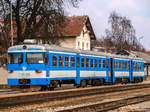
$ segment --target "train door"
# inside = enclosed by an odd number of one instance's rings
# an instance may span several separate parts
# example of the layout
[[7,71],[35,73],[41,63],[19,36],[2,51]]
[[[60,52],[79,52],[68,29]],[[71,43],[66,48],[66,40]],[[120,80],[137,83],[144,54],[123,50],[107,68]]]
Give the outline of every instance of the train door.
[[130,77],[130,81],[133,81],[133,61],[131,61],[133,60],[129,61],[129,67]]
[[[49,65],[49,56],[50,58],[49,53],[45,53],[45,59],[46,71],[46,77],[49,77],[50,73],[49,75],[50,72]],[[48,83],[50,82],[49,80]]]
[[113,60],[114,59],[110,58],[110,70],[111,82],[113,82]]
[[76,58],[76,84],[79,85],[80,83],[80,64],[81,66],[80,61],[80,57],[78,55]]

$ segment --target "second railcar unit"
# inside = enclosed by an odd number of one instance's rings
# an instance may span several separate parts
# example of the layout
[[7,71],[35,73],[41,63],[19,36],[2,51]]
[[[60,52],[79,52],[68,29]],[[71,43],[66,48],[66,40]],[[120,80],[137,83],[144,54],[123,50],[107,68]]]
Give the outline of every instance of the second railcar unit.
[[61,47],[53,45],[18,45],[9,48],[8,53],[8,85],[14,88],[36,88],[34,87],[40,88],[44,90],[53,88],[65,83],[72,83],[78,87],[84,87],[88,85],[100,85],[105,83],[128,82],[139,82],[143,81],[144,77],[144,63],[141,59],[127,56],[123,56],[115,55],[104,53],[89,51],[85,51]]

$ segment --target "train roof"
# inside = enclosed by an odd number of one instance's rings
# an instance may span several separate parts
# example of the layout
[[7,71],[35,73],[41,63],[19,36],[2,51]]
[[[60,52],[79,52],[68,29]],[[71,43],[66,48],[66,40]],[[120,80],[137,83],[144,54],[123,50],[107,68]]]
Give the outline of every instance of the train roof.
[[55,45],[41,44],[43,45],[19,45],[13,46],[8,49],[8,52],[12,52],[19,51],[23,50],[25,52],[30,50],[34,50],[35,52],[35,50],[40,51],[45,51],[49,50],[48,51],[58,52],[62,52],[66,53],[64,52],[71,53],[86,55],[92,55],[97,56],[108,57],[112,58],[110,57],[114,58],[113,57],[117,58],[128,59],[138,60],[143,61],[142,58],[138,58],[134,56],[129,55],[129,56],[118,55],[109,53],[101,52],[93,51],[85,50],[75,49],[63,47]]

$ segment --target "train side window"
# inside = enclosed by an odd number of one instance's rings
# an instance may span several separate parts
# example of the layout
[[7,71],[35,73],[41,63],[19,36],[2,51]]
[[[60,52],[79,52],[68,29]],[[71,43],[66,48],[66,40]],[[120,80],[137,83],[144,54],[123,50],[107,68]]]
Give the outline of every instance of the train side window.
[[65,67],[69,67],[69,56],[65,56]]
[[71,67],[75,67],[75,58],[73,57],[71,57]]
[[136,66],[135,68],[135,62],[133,62],[133,68],[135,71]]
[[115,61],[113,61],[113,67],[115,70]]
[[125,65],[123,64],[125,64],[123,60],[122,65],[122,69],[125,69]]
[[86,67],[85,66],[85,58],[83,57],[82,56],[81,63],[82,68]]
[[140,63],[140,70],[142,70],[142,63]]
[[80,65],[80,59],[81,58],[77,57],[77,67],[81,66]]
[[89,58],[86,58],[86,67],[89,68]]
[[63,56],[59,56],[59,66],[62,67],[63,67]]
[[137,63],[135,63],[135,68],[137,71]]
[[119,61],[119,68],[122,69],[121,66],[122,62],[121,64],[121,61]]
[[102,61],[103,60],[99,59],[99,68],[102,68]]
[[95,59],[95,68],[98,68],[98,59]]
[[53,55],[53,67],[57,67],[57,56],[55,55]]
[[94,66],[93,63],[94,63],[93,59],[91,59],[91,68],[95,67]]
[[110,61],[106,60],[106,65],[107,69],[109,66],[109,62]]
[[127,60],[125,63],[125,69],[127,69]]
[[118,69],[118,61],[116,61],[116,69]]
[[103,68],[107,67],[104,65],[106,65],[105,61],[106,62],[104,58],[103,63]]

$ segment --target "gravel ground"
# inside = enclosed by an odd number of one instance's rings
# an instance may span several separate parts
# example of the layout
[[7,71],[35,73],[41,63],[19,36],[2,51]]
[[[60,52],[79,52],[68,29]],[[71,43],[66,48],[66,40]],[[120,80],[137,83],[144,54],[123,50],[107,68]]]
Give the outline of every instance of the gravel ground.
[[150,112],[150,101],[146,101],[148,102],[139,103],[139,104],[130,105],[123,107],[113,110],[107,112]]
[[7,72],[5,68],[1,67],[0,68],[0,85],[5,84],[7,84]]
[[[127,91],[122,93],[123,92],[119,93],[107,93],[104,95],[100,94],[102,95],[95,95],[90,97],[86,96],[77,98],[73,98],[64,100],[58,101],[47,102],[39,104],[35,104],[26,106],[21,106],[20,108],[20,106],[12,108],[11,108],[0,110],[2,112],[56,112],[58,110],[63,110],[65,107],[65,109],[74,107],[78,107],[78,106],[94,104],[99,103],[110,101],[117,100],[127,97],[131,97],[134,96],[139,95],[139,92],[142,96],[144,93],[142,91],[147,91],[149,94],[150,90],[148,88],[145,90],[146,89],[135,90],[128,92]],[[123,111],[119,111],[114,110],[114,111],[111,112],[125,112]],[[126,111],[129,112],[133,112],[131,111]]]

